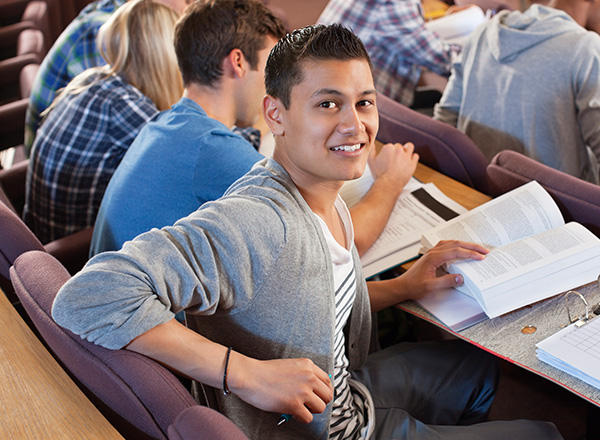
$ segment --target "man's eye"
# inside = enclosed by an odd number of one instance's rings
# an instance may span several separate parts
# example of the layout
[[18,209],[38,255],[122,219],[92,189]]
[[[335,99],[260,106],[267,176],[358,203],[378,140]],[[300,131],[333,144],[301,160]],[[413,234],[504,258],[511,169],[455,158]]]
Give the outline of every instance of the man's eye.
[[359,106],[363,107],[373,105],[373,101],[369,100],[363,100],[358,102],[357,106]]
[[323,108],[332,108],[336,107],[336,104],[334,102],[330,101],[320,102],[319,106]]

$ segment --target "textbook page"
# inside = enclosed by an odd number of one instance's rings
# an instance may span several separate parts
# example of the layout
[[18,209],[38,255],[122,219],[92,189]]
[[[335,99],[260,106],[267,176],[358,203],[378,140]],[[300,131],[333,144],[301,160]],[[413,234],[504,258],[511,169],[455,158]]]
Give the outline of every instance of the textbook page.
[[565,225],[491,250],[484,260],[461,260],[449,265],[448,272],[463,274],[465,284],[459,290],[469,294],[479,301],[488,316],[493,317],[586,283],[596,279],[600,262],[600,239],[580,224],[572,222]]
[[594,318],[581,327],[572,324],[538,343],[536,353],[540,360],[580,379],[596,388],[600,388],[600,319]]
[[564,224],[563,218],[556,204],[546,190],[536,181],[532,181],[498,197],[482,205],[423,234],[421,242],[424,250],[429,249],[442,240],[459,240],[478,243],[489,249],[495,248],[556,227]]
[[[419,241],[422,233],[438,224],[467,211],[466,209],[446,196],[433,184],[425,184],[412,177],[405,186],[394,207],[384,231],[372,246],[361,258],[364,276],[368,278],[417,257],[420,246]],[[371,171],[367,164],[364,174],[358,179],[345,182],[340,191],[341,196],[349,207],[353,207],[368,191],[374,181]]]
[[[368,278],[417,257],[419,252],[421,234],[439,224],[462,213],[467,212],[465,208],[446,196],[432,183],[424,184],[412,177],[399,196],[384,230],[372,246],[361,258],[364,276]],[[349,206],[353,206],[368,190],[373,181],[371,172],[355,181],[345,183],[340,194]]]
[[448,288],[430,293],[423,297],[414,301],[436,318],[452,330],[457,332],[463,330],[488,318],[484,311],[476,300],[454,289]]

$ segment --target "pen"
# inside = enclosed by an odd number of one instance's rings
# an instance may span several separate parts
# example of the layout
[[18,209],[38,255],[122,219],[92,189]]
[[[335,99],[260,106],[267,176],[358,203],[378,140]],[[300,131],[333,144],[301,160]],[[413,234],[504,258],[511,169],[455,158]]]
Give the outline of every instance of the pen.
[[[282,414],[279,419],[277,425],[278,426],[279,426],[285,423],[290,420],[292,416],[288,414]],[[331,374],[329,374],[329,378],[331,378]],[[600,285],[600,280],[599,283]]]
[[286,422],[290,420],[291,416],[292,415],[286,414],[282,414],[279,419],[277,426],[279,426]]

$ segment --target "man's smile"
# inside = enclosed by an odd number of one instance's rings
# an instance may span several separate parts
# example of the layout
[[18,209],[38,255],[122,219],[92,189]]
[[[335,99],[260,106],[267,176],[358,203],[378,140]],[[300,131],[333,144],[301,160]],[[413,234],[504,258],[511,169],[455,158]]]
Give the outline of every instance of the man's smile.
[[357,143],[359,144],[337,146],[330,148],[333,151],[337,151],[354,152],[364,147],[365,143]]

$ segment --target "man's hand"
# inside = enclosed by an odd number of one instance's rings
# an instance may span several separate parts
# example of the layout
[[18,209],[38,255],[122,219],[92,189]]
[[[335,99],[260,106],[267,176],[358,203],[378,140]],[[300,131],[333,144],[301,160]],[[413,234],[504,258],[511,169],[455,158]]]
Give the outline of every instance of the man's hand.
[[414,146],[411,142],[403,145],[399,143],[389,143],[382,146],[379,152],[372,150],[368,161],[370,169],[375,179],[385,179],[389,189],[395,190],[399,188],[398,196],[404,186],[414,174],[419,158],[418,154],[414,153]]
[[463,280],[461,275],[453,274],[448,274],[438,277],[436,274],[437,269],[449,262],[460,259],[465,259],[482,260],[489,251],[480,245],[472,243],[454,240],[441,241],[435,246],[427,252],[419,259],[415,263],[408,271],[399,278],[403,278],[409,292],[412,292],[411,299],[420,298],[431,292],[446,288],[455,287],[463,284]]
[[[333,387],[329,376],[309,359],[283,359],[262,361],[248,357],[233,350],[230,355],[227,371],[227,383],[229,390],[246,402],[262,410],[292,415],[298,421],[308,423],[312,420],[312,413],[322,413],[333,398]],[[164,324],[159,325],[142,334],[131,341],[126,348],[152,358],[175,371],[181,374],[218,389],[222,387],[227,347],[209,340],[198,333],[184,326],[173,318]]]
[[447,274],[439,277],[435,275],[438,268],[451,261],[459,259],[483,260],[488,251],[485,247],[472,243],[454,240],[440,242],[419,259],[415,263],[407,272],[394,279],[382,281],[369,282],[368,287],[372,311],[378,311],[409,299],[417,299],[437,290],[462,285],[463,281],[462,276],[454,274]]
[[311,422],[315,413],[322,413],[333,398],[333,388],[330,377],[309,359],[282,359],[266,361],[259,361],[232,351],[229,370],[229,383],[231,391],[246,402],[262,410],[292,415],[296,420],[305,423]]

